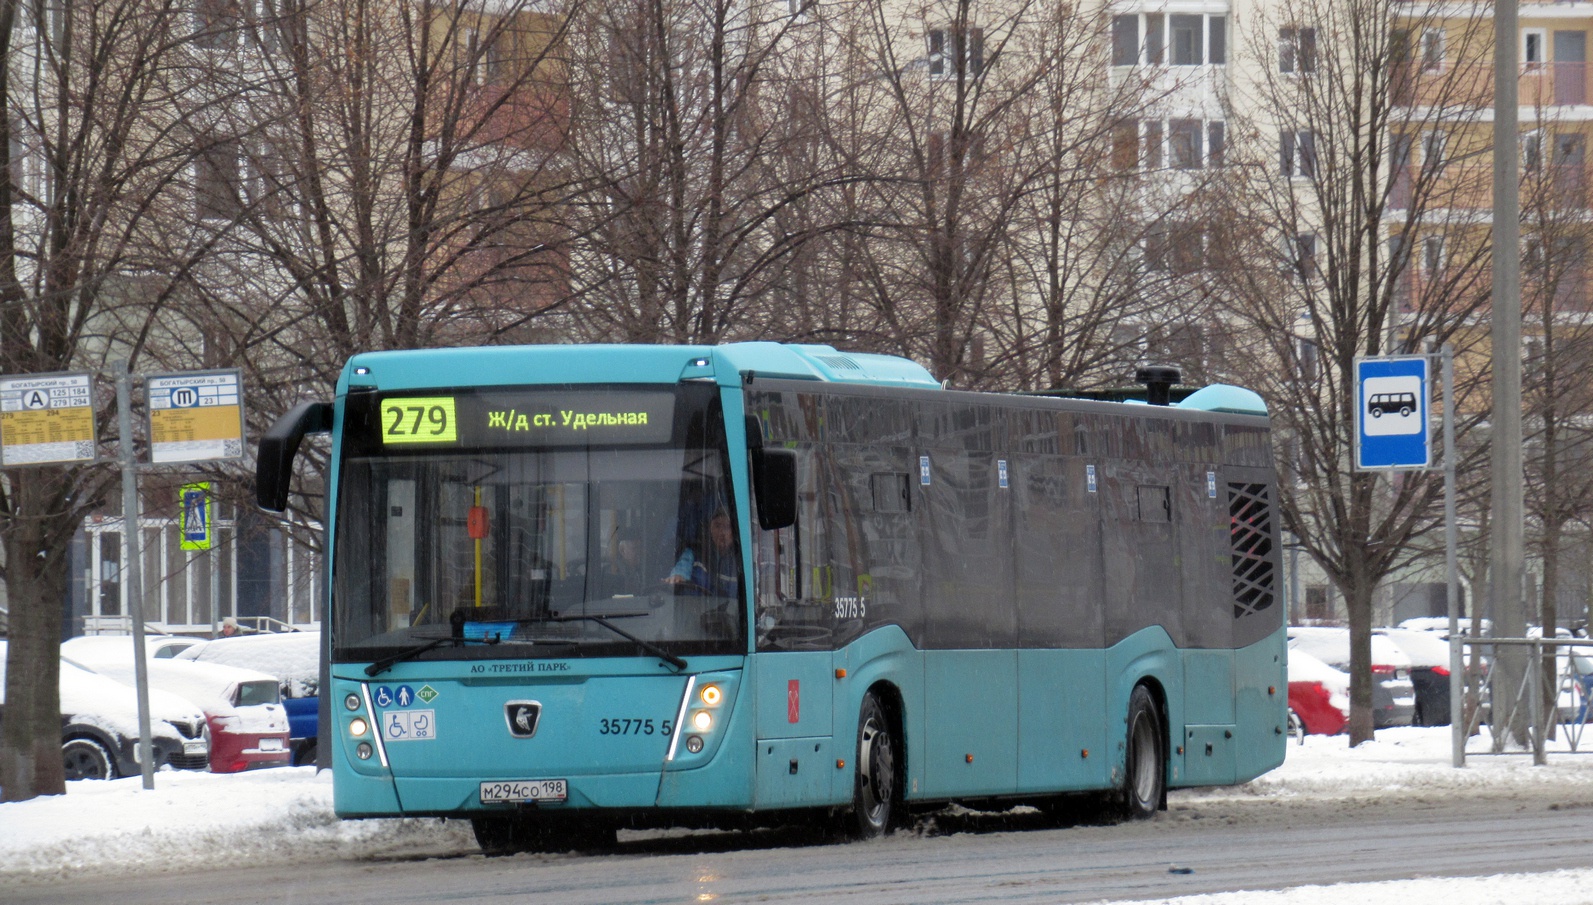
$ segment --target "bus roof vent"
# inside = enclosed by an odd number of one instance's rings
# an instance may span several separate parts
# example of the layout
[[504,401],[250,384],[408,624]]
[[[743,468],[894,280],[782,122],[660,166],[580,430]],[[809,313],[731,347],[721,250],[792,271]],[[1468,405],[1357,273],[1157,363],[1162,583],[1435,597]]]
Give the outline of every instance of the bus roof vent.
[[850,358],[838,355],[816,355],[815,359],[820,362],[835,370],[843,370],[862,371],[862,367]]

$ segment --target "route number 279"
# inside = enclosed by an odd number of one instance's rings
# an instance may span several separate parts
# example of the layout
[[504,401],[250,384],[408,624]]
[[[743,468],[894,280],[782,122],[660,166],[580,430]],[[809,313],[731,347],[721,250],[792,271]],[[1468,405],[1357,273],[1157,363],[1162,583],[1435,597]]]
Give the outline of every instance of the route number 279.
[[453,442],[457,441],[457,425],[455,413],[455,401],[453,397],[427,397],[423,398],[390,398],[383,401],[380,408],[383,440],[387,444]]

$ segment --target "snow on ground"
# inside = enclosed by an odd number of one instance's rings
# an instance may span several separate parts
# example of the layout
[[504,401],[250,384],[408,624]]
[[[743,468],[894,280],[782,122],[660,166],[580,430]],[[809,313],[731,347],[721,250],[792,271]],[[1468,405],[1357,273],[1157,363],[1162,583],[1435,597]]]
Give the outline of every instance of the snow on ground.
[[[362,858],[394,852],[456,852],[474,847],[467,822],[424,819],[341,821],[332,813],[331,775],[303,766],[226,775],[181,771],[158,772],[153,791],[143,791],[141,778],[68,783],[68,794],[0,805],[0,887],[8,876],[38,879],[130,870],[182,872],[222,863],[287,864],[312,851],[325,858]],[[1548,766],[1532,767],[1530,754],[1469,755],[1465,770],[1452,768],[1448,728],[1380,730],[1377,740],[1350,750],[1344,737],[1309,737],[1304,745],[1290,744],[1284,766],[1254,781],[1237,787],[1176,792],[1174,796],[1206,801],[1227,798],[1335,799],[1455,793],[1486,786],[1493,789],[1560,787],[1568,796],[1593,800],[1593,735],[1581,740],[1581,754],[1566,753],[1566,740],[1551,744]],[[1197,896],[1168,900],[1183,905],[1304,905],[1351,900],[1360,905],[1396,905],[1441,901],[1448,905],[1517,905],[1524,900],[1593,905],[1593,869],[1477,878],[1426,879]],[[1473,739],[1467,751],[1487,751],[1487,738]]]

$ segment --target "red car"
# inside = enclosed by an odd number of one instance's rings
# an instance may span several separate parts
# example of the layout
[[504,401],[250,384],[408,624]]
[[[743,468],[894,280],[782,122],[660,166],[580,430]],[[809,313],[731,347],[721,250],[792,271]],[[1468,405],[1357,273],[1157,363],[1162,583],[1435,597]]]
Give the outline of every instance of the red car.
[[[178,659],[148,661],[149,687],[175,694],[193,703],[204,713],[210,734],[210,768],[213,773],[233,773],[255,768],[290,765],[292,756],[286,711],[281,702],[278,679],[255,670]],[[134,681],[134,669],[130,659],[82,664],[106,676],[130,684]]]
[[1291,732],[1302,737],[1307,734],[1335,735],[1344,730],[1348,720],[1349,700],[1349,677],[1347,673],[1329,666],[1310,654],[1291,648],[1288,652],[1288,700]]

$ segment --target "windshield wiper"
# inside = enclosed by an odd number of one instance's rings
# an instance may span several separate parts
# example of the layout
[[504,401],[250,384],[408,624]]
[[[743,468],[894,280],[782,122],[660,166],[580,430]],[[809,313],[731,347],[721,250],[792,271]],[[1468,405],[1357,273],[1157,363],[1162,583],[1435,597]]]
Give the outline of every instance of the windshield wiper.
[[373,677],[385,671],[400,662],[412,659],[423,653],[448,643],[461,645],[465,644],[465,639],[450,636],[432,639],[424,643],[384,658],[375,661],[364,669],[367,675]]
[[670,653],[654,643],[641,638],[608,621],[609,618],[639,617],[646,613],[615,613],[604,616],[582,614],[572,615],[557,615],[546,617],[547,622],[566,622],[587,621],[595,623],[636,644],[644,650],[656,656],[679,671],[685,671],[688,665],[685,659]]
[[[462,613],[456,611],[449,619],[451,630],[449,636],[432,639],[414,647],[375,661],[364,669],[367,676],[373,677],[385,671],[398,663],[412,659],[426,652],[451,642],[461,647],[469,639],[464,638],[463,630],[466,619]],[[490,641],[482,640],[486,643],[495,643],[496,639]]]

